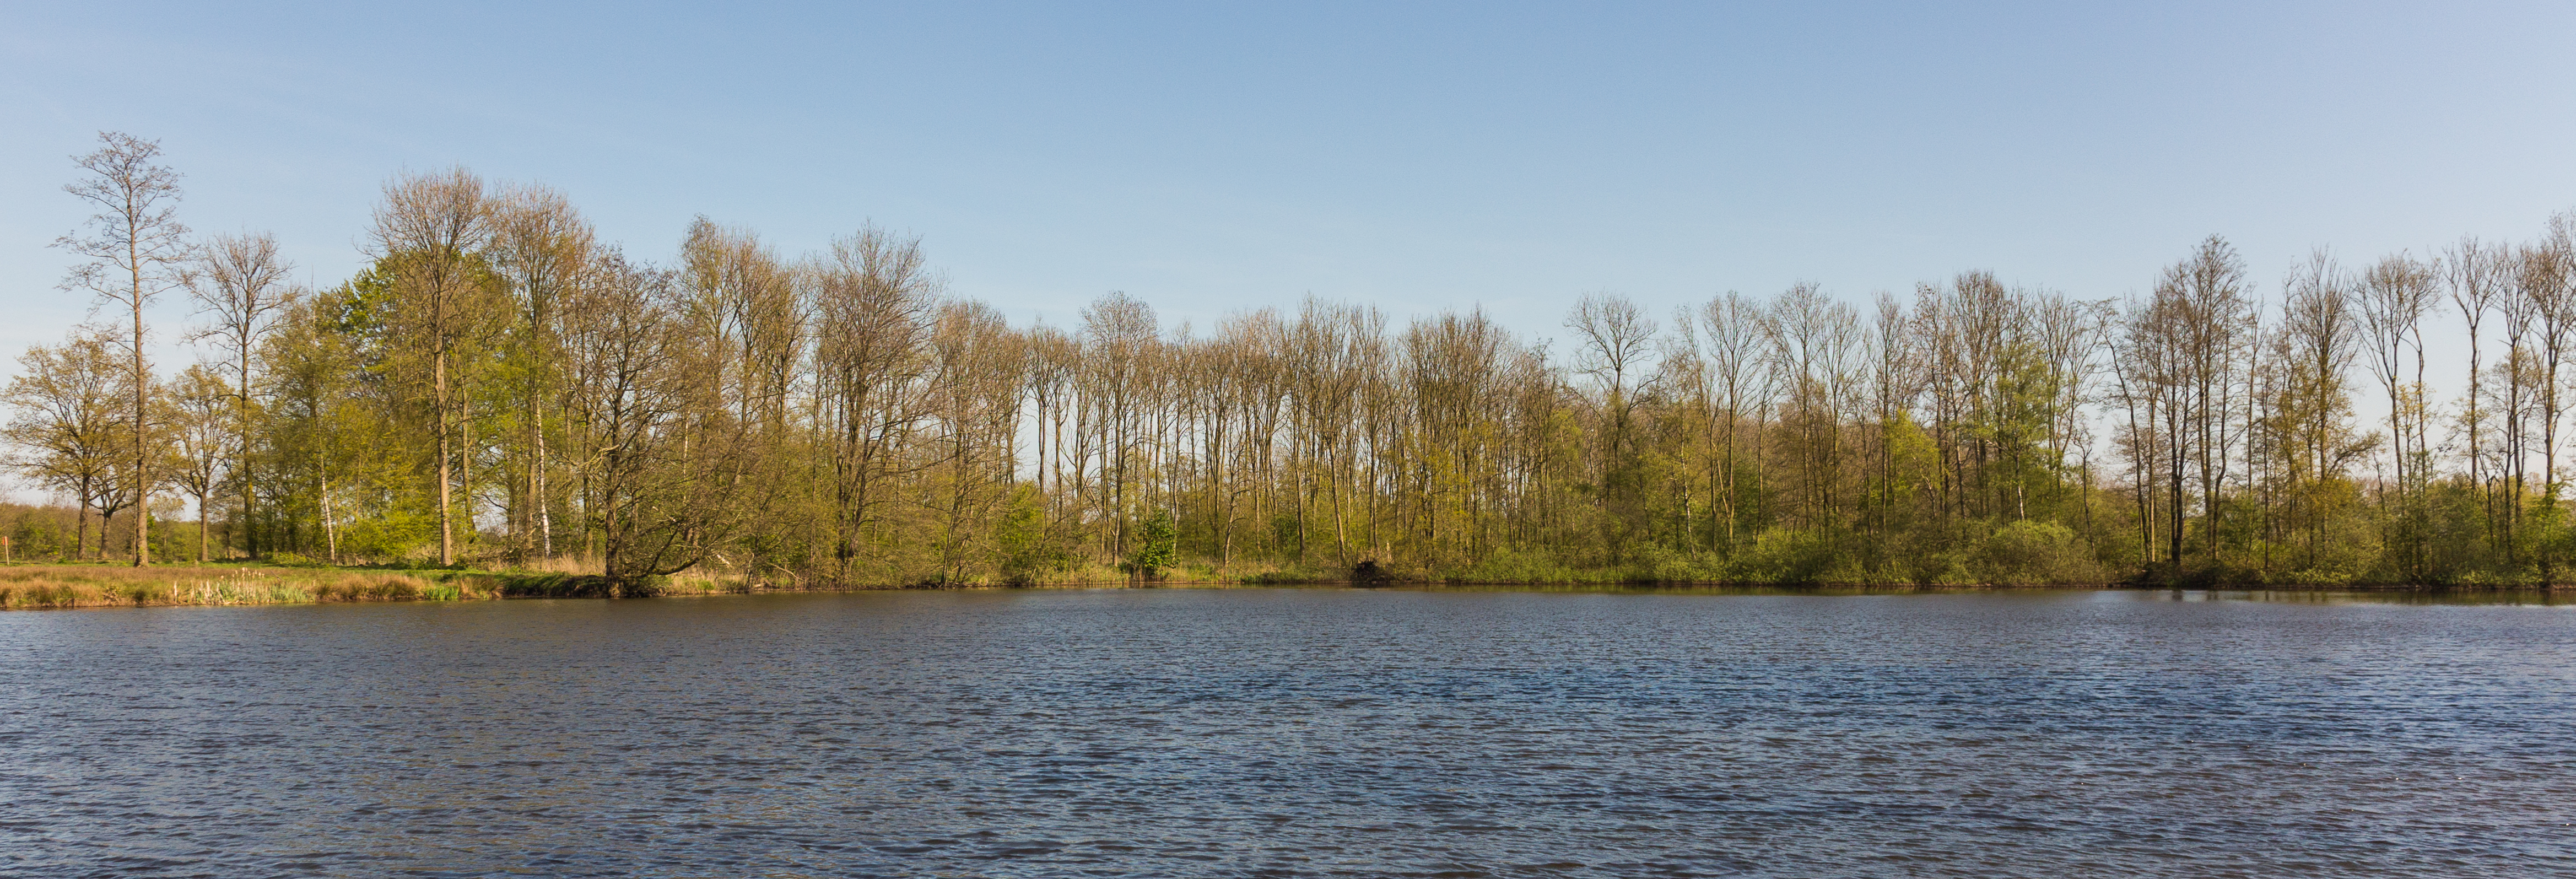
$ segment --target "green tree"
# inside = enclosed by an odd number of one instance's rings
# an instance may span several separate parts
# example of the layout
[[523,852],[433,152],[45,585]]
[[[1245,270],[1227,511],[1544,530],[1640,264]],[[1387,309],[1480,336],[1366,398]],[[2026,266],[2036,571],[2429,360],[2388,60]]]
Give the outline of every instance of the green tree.
[[1124,567],[1128,573],[1140,580],[1158,580],[1166,572],[1177,566],[1178,539],[1174,520],[1168,510],[1156,509],[1140,526],[1136,540]]

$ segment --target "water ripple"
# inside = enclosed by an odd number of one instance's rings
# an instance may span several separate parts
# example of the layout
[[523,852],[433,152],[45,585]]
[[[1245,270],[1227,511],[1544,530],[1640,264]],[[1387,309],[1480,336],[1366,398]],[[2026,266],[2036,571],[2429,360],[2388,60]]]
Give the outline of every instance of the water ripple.
[[1836,596],[1173,590],[776,596],[657,601],[173,609],[0,614],[0,872],[10,875],[561,876],[1965,876],[2576,875],[2576,616],[2564,608],[2191,600],[2112,592]]

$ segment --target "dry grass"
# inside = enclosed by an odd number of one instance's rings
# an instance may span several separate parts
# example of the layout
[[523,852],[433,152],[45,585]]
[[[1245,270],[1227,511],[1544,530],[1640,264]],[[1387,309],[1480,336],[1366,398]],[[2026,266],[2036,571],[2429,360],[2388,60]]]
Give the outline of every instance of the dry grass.
[[533,560],[519,566],[514,570],[542,574],[559,574],[577,576],[598,576],[604,573],[603,565],[599,560],[583,557],[566,556],[554,558]]
[[0,568],[0,608],[13,609],[131,606],[299,603],[356,601],[452,600],[499,597],[499,583],[491,576],[425,572],[223,566],[135,568],[111,565],[17,565]]
[[[116,564],[0,564],[0,609],[266,604],[370,601],[441,601],[510,598],[585,598],[706,595],[922,587],[931,582],[839,583],[750,577],[700,567],[657,579],[645,585],[616,588],[601,575],[598,562],[570,558],[540,562],[512,571],[399,570],[314,566],[228,565],[133,567]],[[1012,585],[1045,588],[1076,588],[1129,585],[1202,585],[1310,582],[1333,579],[1328,572],[1282,571],[1268,565],[1227,568],[1194,563],[1149,584],[1135,582],[1112,566],[1098,565],[1049,573],[1027,583],[1011,584],[985,579],[944,585],[967,588]]]

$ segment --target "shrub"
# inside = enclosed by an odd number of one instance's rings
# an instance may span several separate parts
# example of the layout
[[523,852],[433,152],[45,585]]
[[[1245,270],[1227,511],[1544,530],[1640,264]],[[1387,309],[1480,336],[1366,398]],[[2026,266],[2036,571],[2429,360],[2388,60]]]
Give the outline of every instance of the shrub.
[[2024,520],[2007,524],[1989,535],[1980,543],[1977,559],[1984,581],[1998,585],[2032,585],[2103,582],[2103,573],[2070,528],[2054,523]]
[[1146,579],[1154,579],[1177,565],[1177,531],[1169,511],[1157,510],[1142,524],[1141,539],[1124,566],[1128,573]]
[[1826,531],[1782,528],[1764,532],[1732,559],[1730,580],[1747,583],[1806,585],[1829,582],[1857,582],[1864,578],[1854,561],[1841,551],[1833,534]]
[[995,544],[999,551],[999,568],[1003,581],[1012,585],[1025,586],[1037,582],[1044,573],[1067,569],[1074,559],[1073,554],[1049,533],[1042,499],[1033,487],[1024,485],[1014,492],[1011,503],[995,529]]

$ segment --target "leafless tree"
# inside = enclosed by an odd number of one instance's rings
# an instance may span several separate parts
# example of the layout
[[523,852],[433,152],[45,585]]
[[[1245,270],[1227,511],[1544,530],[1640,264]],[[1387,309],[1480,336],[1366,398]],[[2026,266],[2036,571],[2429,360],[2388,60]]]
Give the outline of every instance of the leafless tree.
[[[1715,463],[1719,471],[1715,487],[1725,543],[1730,550],[1737,544],[1743,517],[1738,480],[1738,454],[1749,444],[1758,463],[1764,443],[1759,428],[1770,409],[1774,384],[1766,349],[1762,306],[1733,291],[1704,304],[1699,312],[1711,363],[1712,382],[1719,399],[1719,455]],[[1749,440],[1744,436],[1746,420],[1756,423]]]
[[2559,375],[2572,341],[2576,341],[2576,211],[2558,213],[2551,218],[2547,232],[2539,241],[2516,250],[2512,281],[2518,299],[2529,303],[2536,315],[2537,377],[2534,390],[2539,396],[2543,492],[2542,503],[2555,507],[2560,486],[2556,466],[2558,428],[2563,412]]
[[2349,461],[2363,453],[2371,444],[2348,428],[2351,411],[2348,373],[2351,360],[2358,355],[2364,321],[2355,305],[2354,284],[2328,254],[2318,251],[2287,279],[2281,331],[2276,334],[2281,381],[2274,395],[2276,446],[2285,453],[2289,512],[2305,528],[2307,565],[2315,567],[2326,523]]
[[2441,262],[2442,276],[2453,304],[2458,308],[2469,335],[2468,392],[2464,399],[2466,407],[2463,425],[2468,438],[2467,467],[2470,483],[2484,492],[2486,484],[2485,420],[2479,407],[2484,396],[2481,329],[2485,317],[2496,308],[2503,292],[2498,262],[2492,249],[2473,238],[2465,238],[2447,252]]
[[[2193,434],[2187,438],[2200,488],[2205,546],[2212,563],[2219,563],[2221,487],[2227,483],[2232,447],[2240,434],[2231,419],[2243,374],[2236,364],[2252,348],[2255,313],[2246,282],[2246,268],[2232,245],[2213,235],[2196,247],[2192,255],[2168,268],[2154,291],[2158,307],[2164,310],[2157,323],[2171,335],[2165,342],[2176,347],[2182,371],[2178,378],[2187,392],[2183,408],[2173,413],[2176,426]],[[2179,561],[2182,500],[2177,480],[2175,494],[2175,550]]]
[[834,242],[830,254],[810,270],[816,338],[816,385],[835,474],[837,577],[848,578],[855,563],[872,554],[867,542],[880,508],[894,497],[893,479],[917,468],[902,456],[924,415],[923,378],[929,368],[928,343],[938,284],[929,274],[917,239],[903,239],[872,226]]
[[[2401,254],[2383,258],[2360,276],[2358,297],[2362,323],[2373,352],[2365,363],[2388,396],[2390,449],[2401,528],[2397,564],[2409,580],[2423,577],[2422,493],[2428,483],[2431,462],[2425,401],[2423,319],[2437,303],[2436,267]],[[2407,370],[2410,351],[2414,363],[2411,378]]]
[[149,565],[149,497],[153,485],[150,466],[149,395],[153,386],[143,350],[147,340],[144,310],[161,294],[183,282],[181,267],[190,254],[186,227],[175,218],[181,193],[176,172],[155,162],[162,156],[159,143],[116,132],[100,133],[101,149],[74,159],[88,175],[64,189],[99,210],[88,219],[88,231],[58,238],[56,244],[89,260],[67,277],[64,289],[84,289],[131,310],[131,328],[124,338],[129,360],[131,466],[132,492],[141,514],[137,517],[134,566]]
[[229,469],[239,493],[239,519],[243,550],[254,557],[260,554],[254,531],[257,472],[248,462],[253,450],[254,409],[253,372],[257,351],[275,320],[297,293],[288,278],[292,267],[280,256],[274,236],[263,234],[219,234],[200,249],[195,267],[186,278],[201,311],[213,317],[213,324],[201,331],[201,337],[215,339],[223,346],[220,364],[232,373],[232,452],[236,457]]
[[1619,563],[1642,518],[1636,462],[1638,452],[1635,409],[1651,375],[1649,359],[1660,327],[1628,298],[1603,292],[1582,295],[1563,324],[1577,339],[1582,373],[1592,379],[1600,390],[1604,413],[1597,470],[1604,510],[1604,538],[1613,564]]
[[1801,283],[1793,286],[1774,301],[1766,322],[1775,369],[1784,377],[1783,433],[1796,445],[1787,452],[1796,467],[1798,514],[1809,527],[1835,526],[1842,446],[1841,423],[1850,400],[1861,335],[1857,310],[1827,296],[1815,284]]
[[1094,413],[1092,424],[1098,435],[1095,445],[1102,457],[1100,473],[1103,491],[1099,515],[1110,524],[1106,549],[1113,558],[1128,552],[1131,522],[1142,516],[1131,496],[1145,451],[1140,440],[1145,426],[1146,377],[1153,368],[1159,329],[1152,307],[1121,292],[1111,292],[1083,310],[1084,397]]

